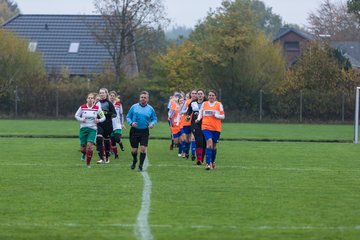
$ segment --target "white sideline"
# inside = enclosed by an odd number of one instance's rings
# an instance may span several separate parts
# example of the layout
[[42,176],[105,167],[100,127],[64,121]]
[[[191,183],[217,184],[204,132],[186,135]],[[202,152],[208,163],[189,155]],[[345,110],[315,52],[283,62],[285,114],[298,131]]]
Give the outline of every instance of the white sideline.
[[[207,225],[177,225],[166,224],[162,225],[151,225],[151,227],[156,228],[181,228],[204,229],[249,229],[262,231],[267,230],[330,230],[337,231],[356,230],[360,230],[360,225],[350,226],[327,226],[320,224],[316,226],[309,225],[287,226],[271,226],[267,225],[261,226],[248,226],[226,225],[221,226]],[[123,224],[119,223],[109,224],[90,224],[68,223],[56,223],[52,224],[36,223],[7,223],[1,222],[0,226],[12,227],[16,226],[39,227],[47,227],[51,228],[56,227],[71,227],[69,228],[78,227],[109,227],[132,228],[138,225],[132,224]]]
[[[300,168],[292,167],[252,167],[237,165],[222,165],[220,164],[215,167],[218,169],[236,169],[257,170],[261,170],[282,171],[304,171],[333,172],[360,172],[360,169],[333,169],[317,167],[308,168],[304,168],[298,167]],[[173,167],[180,168],[201,168],[204,166],[193,165],[195,164],[189,165],[184,165],[164,164],[157,164],[153,165],[151,164],[150,166],[160,167],[168,168],[166,167],[175,168]]]
[[148,217],[151,203],[151,191],[152,183],[148,174],[146,170],[147,170],[148,164],[148,158],[147,155],[143,166],[143,170],[141,173],[144,179],[144,188],[142,194],[142,200],[141,209],[139,213],[137,218],[137,222],[134,228],[135,234],[138,240],[152,240],[153,238],[148,221]]

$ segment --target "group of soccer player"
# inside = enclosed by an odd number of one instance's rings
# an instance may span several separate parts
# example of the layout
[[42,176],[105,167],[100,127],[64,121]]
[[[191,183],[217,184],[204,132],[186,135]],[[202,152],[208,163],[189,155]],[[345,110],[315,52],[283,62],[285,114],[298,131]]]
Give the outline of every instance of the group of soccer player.
[[119,144],[121,150],[124,151],[124,147],[122,141],[122,130],[125,126],[124,121],[122,105],[119,99],[120,96],[114,91],[108,92],[107,88],[101,88],[98,93],[89,93],[87,97],[86,104],[81,105],[75,114],[75,118],[80,122],[80,132],[79,136],[80,140],[80,150],[82,154],[81,160],[86,160],[86,166],[90,169],[90,164],[93,154],[93,146],[96,145],[96,149],[99,157],[98,164],[109,163],[109,158],[112,151],[116,159],[118,159],[118,155],[117,144]]
[[[206,161],[205,166],[205,170],[215,169],[216,155],[216,145],[219,141],[221,129],[221,122],[225,117],[223,106],[216,98],[217,93],[213,90],[208,91],[207,99],[203,89],[191,90],[187,95],[177,92],[170,98],[168,106],[168,119],[171,131],[172,140],[171,150],[175,144],[178,148],[178,156],[188,159],[191,148],[191,159],[196,161],[198,165],[203,165],[205,156]],[[81,105],[75,114],[75,118],[80,122],[80,150],[82,154],[81,159],[86,161],[86,165],[89,169],[93,153],[93,148],[96,144],[96,149],[99,157],[98,164],[105,164],[110,163],[109,155],[114,154],[115,159],[119,159],[117,144],[119,144],[121,150],[124,151],[124,147],[122,141],[122,129],[125,128],[123,110],[119,95],[114,91],[108,92],[107,88],[101,88],[98,93],[89,93],[85,104]],[[135,169],[137,162],[138,149],[140,144],[140,159],[139,170],[142,171],[144,162],[146,157],[146,149],[148,144],[149,132],[157,122],[157,118],[154,109],[148,104],[149,96],[148,92],[142,91],[139,98],[139,102],[131,106],[126,119],[131,127],[129,136],[133,161],[130,169]]]
[[174,146],[178,148],[178,156],[187,159],[189,158],[190,147],[191,149],[191,160],[197,160],[197,165],[203,165],[205,156],[206,161],[205,166],[205,170],[216,169],[216,157],[217,151],[216,145],[219,141],[222,126],[221,122],[225,117],[224,109],[222,103],[216,100],[217,93],[213,90],[208,91],[208,96],[205,98],[205,90],[201,89],[193,90],[186,94],[175,92],[173,96],[171,96],[168,105],[168,120],[171,131],[172,141],[169,149],[172,150]]
[[[120,96],[114,91],[108,92],[107,88],[101,88],[98,93],[89,93],[87,97],[86,104],[81,105],[75,114],[75,118],[80,122],[80,150],[82,154],[81,160],[86,160],[87,169],[91,167],[90,165],[93,154],[93,148],[95,144],[99,157],[98,164],[106,164],[111,162],[109,158],[112,152],[117,160],[119,157],[117,147],[118,143],[121,150],[124,151],[122,140],[122,129],[125,128],[124,121],[124,117],[122,105],[119,99]],[[131,127],[129,137],[131,148],[131,154],[133,158],[131,169],[134,170],[137,163],[138,151],[140,151],[138,170],[142,171],[146,157],[146,153],[149,137],[149,129],[152,129],[157,122],[155,111],[152,106],[148,104],[149,94],[147,91],[141,91],[138,103],[132,105],[126,117],[127,122]]]

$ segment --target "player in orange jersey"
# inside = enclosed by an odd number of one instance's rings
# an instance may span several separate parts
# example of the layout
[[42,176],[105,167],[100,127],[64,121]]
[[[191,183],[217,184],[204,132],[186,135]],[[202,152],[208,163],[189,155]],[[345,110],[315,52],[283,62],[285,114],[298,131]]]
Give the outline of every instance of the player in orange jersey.
[[178,156],[181,156],[182,150],[181,143],[180,145],[181,130],[182,126],[181,125],[181,117],[180,110],[184,100],[183,96],[181,94],[177,93],[178,94],[175,94],[172,100],[171,108],[169,111],[168,116],[169,114],[170,127],[174,144],[178,146]]
[[208,101],[204,102],[199,112],[199,115],[196,121],[199,122],[202,118],[202,129],[204,136],[206,140],[206,148],[205,152],[206,158],[206,170],[210,170],[211,166],[214,170],[215,166],[216,154],[216,146],[219,140],[222,127],[221,120],[225,119],[225,115],[222,103],[217,101],[216,100],[216,93],[213,89],[208,92]]
[[[190,120],[186,121],[187,111],[191,102],[195,100],[196,98],[196,90],[193,90],[187,94],[186,95],[186,100],[183,105],[180,112],[181,113],[182,131],[182,149],[183,153],[182,157],[188,159],[189,155],[189,151],[191,142],[192,135],[191,130],[191,124]],[[192,157],[193,161],[196,157]]]
[[174,146],[174,143],[171,131],[171,122],[169,114],[170,114],[170,111],[173,107],[174,109],[175,102],[173,100],[176,94],[176,91],[174,94],[169,97],[169,100],[167,106],[168,116],[167,120],[169,125],[171,138],[171,143],[169,149],[172,150],[173,150]]

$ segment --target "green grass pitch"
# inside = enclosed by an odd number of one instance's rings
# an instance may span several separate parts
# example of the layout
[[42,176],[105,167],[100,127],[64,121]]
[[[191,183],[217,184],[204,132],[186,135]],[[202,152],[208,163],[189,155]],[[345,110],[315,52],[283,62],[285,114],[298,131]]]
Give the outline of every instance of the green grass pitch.
[[[203,166],[196,166],[194,162],[177,157],[176,150],[169,151],[169,140],[151,139],[148,151],[149,165],[146,172],[151,180],[151,201],[148,217],[149,228],[153,239],[341,239],[360,239],[360,173],[359,146],[351,143],[351,126],[326,126],[322,127],[309,125],[274,125],[238,124],[224,125],[223,138],[237,138],[229,129],[236,129],[238,136],[246,138],[297,139],[304,142],[270,141],[221,141],[218,146],[217,170],[205,171]],[[141,208],[144,185],[144,178],[140,172],[130,170],[131,159],[128,140],[124,139],[126,150],[120,153],[120,160],[113,160],[107,165],[96,165],[94,156],[91,169],[86,169],[85,164],[80,160],[77,138],[30,138],[2,137],[0,141],[1,151],[0,166],[0,239],[138,239],[135,231],[138,215]],[[63,123],[56,129],[56,123],[45,121],[37,128],[13,128],[17,134],[45,134],[44,128],[52,129],[51,134],[77,135],[78,123],[69,122]],[[167,136],[166,124],[160,125],[151,132],[152,136]],[[342,140],[339,142],[305,142],[312,140]],[[5,127],[0,123],[0,129]],[[268,132],[264,134],[267,125]]]

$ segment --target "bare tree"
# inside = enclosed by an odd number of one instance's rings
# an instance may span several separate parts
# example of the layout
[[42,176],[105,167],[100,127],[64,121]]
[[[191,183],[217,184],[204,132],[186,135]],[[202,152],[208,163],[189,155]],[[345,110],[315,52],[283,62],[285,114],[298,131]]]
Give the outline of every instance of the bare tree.
[[137,45],[142,41],[146,41],[149,30],[158,28],[169,21],[164,13],[164,7],[162,4],[162,0],[95,0],[94,3],[97,13],[101,15],[104,20],[102,24],[97,24],[92,26],[92,33],[95,37],[98,43],[102,44],[106,48],[112,59],[114,66],[116,83],[119,83],[122,76],[133,77],[137,76],[138,70],[135,50]]
[[310,26],[309,28],[312,33],[318,36],[324,35],[329,36],[331,40],[340,41],[355,41],[360,39],[360,27],[356,17],[353,13],[348,13],[348,10],[346,4],[342,2],[334,3],[329,0],[324,0],[317,11],[309,14],[308,19]]
[[12,17],[20,13],[20,11],[16,3],[12,0],[0,0],[0,25]]

